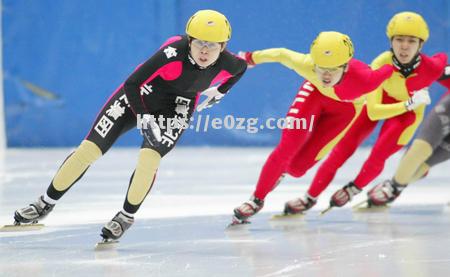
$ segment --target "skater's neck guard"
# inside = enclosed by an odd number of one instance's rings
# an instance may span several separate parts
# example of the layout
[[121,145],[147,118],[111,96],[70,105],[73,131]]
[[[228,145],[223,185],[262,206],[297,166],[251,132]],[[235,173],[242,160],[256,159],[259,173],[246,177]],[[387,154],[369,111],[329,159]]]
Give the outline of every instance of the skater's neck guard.
[[[418,52],[409,64],[404,64],[400,63],[398,59],[396,57],[394,53],[392,57],[393,63],[393,64],[406,79],[420,64],[421,60],[420,54]],[[393,50],[391,48],[391,50],[393,54]]]

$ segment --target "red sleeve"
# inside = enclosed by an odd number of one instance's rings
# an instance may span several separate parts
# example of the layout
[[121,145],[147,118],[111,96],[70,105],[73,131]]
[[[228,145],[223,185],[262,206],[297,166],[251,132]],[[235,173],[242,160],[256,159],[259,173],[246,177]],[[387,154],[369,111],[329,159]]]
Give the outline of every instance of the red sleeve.
[[439,78],[438,82],[442,85],[448,89],[450,89],[450,65],[447,65],[445,68],[444,72],[440,78]]
[[342,100],[353,100],[361,96],[374,90],[381,85],[383,81],[389,78],[392,74],[394,70],[392,65],[385,65],[376,70],[372,70],[369,66],[364,63],[354,59],[349,63],[349,68],[341,83],[335,86],[335,92],[338,97]]

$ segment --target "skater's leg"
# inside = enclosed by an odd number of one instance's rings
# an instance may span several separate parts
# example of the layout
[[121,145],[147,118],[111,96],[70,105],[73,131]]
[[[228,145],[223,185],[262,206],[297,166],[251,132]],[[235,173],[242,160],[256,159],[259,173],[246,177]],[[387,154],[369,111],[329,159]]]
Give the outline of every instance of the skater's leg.
[[425,162],[426,163],[422,163],[414,174],[411,178],[410,183],[413,183],[420,179],[424,178],[428,173],[431,167]]
[[280,142],[267,159],[263,167],[258,180],[256,188],[253,195],[260,200],[264,200],[267,194],[272,191],[282,178],[282,175],[287,172],[290,163],[297,153],[301,152],[305,145],[310,139],[316,129],[317,124],[321,119],[321,114],[322,104],[320,99],[325,97],[313,86],[309,82],[305,82],[300,88],[287,115],[288,118],[299,119],[311,119],[311,116],[314,116],[314,121],[312,126],[312,130],[300,128],[288,129],[283,130]]
[[450,159],[450,122],[447,115],[450,110],[450,95],[440,101],[427,117],[418,136],[414,141],[411,146],[402,159],[395,175],[392,180],[388,180],[376,186],[368,192],[369,203],[373,205],[384,205],[394,201],[408,184],[426,176],[430,168],[437,164]]
[[363,165],[359,173],[352,183],[358,188],[361,189],[365,187],[381,173],[384,168],[385,163],[388,158],[398,151],[410,141],[404,138],[405,131],[411,126],[416,126],[418,118],[417,119],[414,113],[411,112],[386,120],[382,127],[378,138],[372,149],[368,158]]
[[321,97],[322,116],[317,122],[311,134],[310,138],[301,150],[296,152],[288,167],[287,172],[294,177],[302,177],[316,162],[320,160],[330,152],[343,137],[357,119],[361,111],[362,106],[347,102],[338,102],[326,97]]
[[422,164],[411,179],[410,183],[413,183],[418,180],[425,177],[430,169],[436,165],[441,163],[450,159],[450,136],[447,136],[445,140],[435,149],[434,148],[433,154],[429,157],[427,161]]
[[268,193],[274,189],[282,180],[290,162],[295,155],[304,145],[310,138],[321,115],[321,103],[320,98],[325,97],[310,83],[306,81],[301,86],[288,112],[286,117],[291,120],[300,119],[310,119],[314,115],[314,122],[308,122],[312,127],[312,131],[304,128],[292,128],[283,129],[280,141],[276,148],[272,152],[267,159],[261,171],[255,190],[249,200],[245,202],[238,207],[234,209],[234,213],[233,222],[237,223],[246,221],[251,216],[261,210],[264,204],[264,200]]
[[332,150],[327,158],[320,166],[308,190],[308,194],[313,198],[317,198],[326,187],[330,184],[338,170],[354,153],[358,147],[372,132],[378,123],[369,119],[367,113],[365,106],[358,118],[348,131],[343,138]]
[[[86,137],[75,151],[69,155],[57,172],[55,176],[47,190],[44,200],[53,204],[63,196],[84,174],[92,163],[105,154],[118,138],[121,135],[136,126],[136,119],[130,108],[127,107],[123,89],[119,88],[110,98],[105,104],[100,112],[97,116],[92,128]],[[119,117],[109,117],[109,111],[113,105],[117,107],[117,103],[124,105],[124,113]]]
[[[398,168],[394,177],[394,181],[402,185],[406,185],[414,181],[418,176],[420,166],[424,171],[424,163],[433,166],[429,163],[437,164],[442,160],[440,156],[443,154],[443,158],[445,159],[445,142],[450,132],[450,122],[449,118],[450,108],[450,95],[447,95],[439,101],[439,103],[434,107],[426,118],[416,139],[402,160]],[[433,154],[434,158],[431,157]]]
[[44,196],[44,201],[53,204],[62,197],[65,192],[77,181],[79,180],[92,163],[102,156],[102,153],[100,149],[95,143],[85,139],[80,145],[64,162],[57,172],[53,180],[47,190],[47,192]]
[[433,152],[431,145],[424,140],[416,139],[411,146],[402,159],[395,175],[392,180],[386,180],[370,189],[367,194],[369,206],[383,206],[394,201],[401,193],[408,183],[420,178],[427,172],[429,167],[425,162],[427,158],[431,156]]
[[128,214],[135,214],[144,200],[144,199],[149,192],[154,182],[159,165],[160,164],[161,156],[158,152],[152,149],[146,148],[142,148],[140,151],[137,165],[135,170],[131,178],[125,201],[123,207],[124,211]]
[[414,176],[423,163],[424,164],[429,157],[431,157],[433,150],[432,146],[427,142],[423,140],[415,139],[411,146],[402,159],[398,167],[394,177],[394,181],[399,184],[404,186],[411,182]]
[[[98,115],[91,130],[75,151],[68,156],[55,175],[45,194],[39,197],[37,201],[24,208],[16,210],[14,217],[16,221],[24,223],[35,222],[45,217],[53,208],[56,203],[70,188],[74,184],[80,179],[92,163],[100,157],[107,151],[120,135],[136,126],[136,119],[130,108],[126,106],[126,100],[123,89],[120,87],[112,95],[106,103]],[[122,105],[125,107],[121,116],[110,117],[108,112],[114,104],[115,107]]]
[[[130,179],[129,187],[124,201],[123,208],[114,218],[103,227],[102,232],[102,237],[106,240],[118,240],[124,233],[134,222],[134,216],[149,193],[155,181],[156,175],[161,159],[173,149],[183,133],[185,129],[181,127],[162,130],[162,143],[156,147],[151,145],[145,138],[140,151],[137,164],[135,170]],[[174,99],[168,99],[169,104],[172,100],[176,105],[168,105],[163,110],[161,115],[165,118],[177,118],[188,123],[194,110],[195,99],[188,99],[177,95]],[[181,105],[187,106],[185,108],[173,109],[174,107],[178,107]],[[180,114],[176,111],[187,111],[187,114]]]
[[[338,103],[339,108],[331,111],[326,112],[326,116],[324,115],[315,130],[310,140],[305,145],[296,155],[290,164],[288,169],[288,173],[296,177],[302,176],[324,156],[342,138],[349,126],[354,121],[357,111],[351,103]],[[304,212],[314,206],[316,202],[316,197],[307,192],[304,196],[298,197],[290,200],[285,203],[284,212],[286,214],[294,214]]]

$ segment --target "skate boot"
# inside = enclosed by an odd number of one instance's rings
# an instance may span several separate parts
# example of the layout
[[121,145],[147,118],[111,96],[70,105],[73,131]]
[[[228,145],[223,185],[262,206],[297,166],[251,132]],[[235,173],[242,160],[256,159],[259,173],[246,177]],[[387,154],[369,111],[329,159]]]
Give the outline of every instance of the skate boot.
[[264,201],[253,196],[249,199],[249,200],[245,202],[238,207],[234,209],[234,213],[233,220],[232,224],[238,224],[249,223],[248,218],[252,216],[258,212],[262,209],[264,205]]
[[104,241],[111,241],[118,240],[124,233],[134,222],[134,218],[126,215],[121,212],[118,212],[111,221],[106,224],[102,229],[102,233],[101,236],[103,237]]
[[287,215],[292,215],[302,213],[308,210],[313,207],[316,203],[317,199],[312,197],[307,193],[306,193],[304,197],[301,197],[293,199],[285,203],[284,214]]
[[369,207],[372,206],[384,206],[392,202],[399,196],[402,191],[406,186],[396,185],[390,180],[385,180],[385,181],[377,185],[370,190],[367,194],[368,198],[367,202]]
[[40,196],[37,201],[24,208],[16,210],[14,216],[15,221],[14,224],[17,225],[30,223],[35,224],[40,220],[44,219],[53,209],[55,205],[46,203],[43,199],[43,196]]
[[332,196],[330,202],[330,207],[341,207],[351,201],[353,197],[362,191],[362,190],[357,187],[356,186],[353,182],[350,182],[342,188],[335,192]]

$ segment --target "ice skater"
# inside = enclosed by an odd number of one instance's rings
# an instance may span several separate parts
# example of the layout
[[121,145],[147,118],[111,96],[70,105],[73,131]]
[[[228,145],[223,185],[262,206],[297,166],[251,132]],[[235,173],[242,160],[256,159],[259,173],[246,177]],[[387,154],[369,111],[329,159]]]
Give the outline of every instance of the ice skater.
[[[426,117],[417,136],[401,161],[393,178],[385,181],[377,185],[368,192],[368,206],[383,206],[394,201],[409,184],[426,176],[431,168],[436,165],[450,159],[450,90],[448,90],[446,93]],[[438,81],[449,89],[450,89],[450,67],[447,65],[444,76]]]
[[[423,86],[434,80],[437,75],[434,69],[429,71],[425,68],[435,68],[439,71],[444,58],[442,54],[431,58],[419,52],[428,35],[426,22],[420,19],[419,15],[411,13],[402,13],[395,16],[387,28],[387,34],[391,42],[391,50],[380,55],[372,64],[372,68],[378,68],[383,64],[390,62],[396,66],[396,72],[385,85],[379,88],[373,93],[367,94],[367,104],[344,137],[332,150],[327,158],[320,166],[308,190],[304,196],[288,201],[285,205],[285,211],[292,214],[305,212],[313,206],[307,203],[316,203],[319,196],[331,182],[338,170],[355,152],[359,145],[373,132],[379,120],[388,119],[385,124],[394,125],[389,118],[400,116],[404,118],[409,114],[413,114],[415,110],[422,109],[429,101],[427,88]],[[385,141],[391,139],[390,143],[397,144],[398,136],[392,136],[393,126],[390,133],[386,126],[378,139],[384,144],[375,143],[377,148],[372,156],[381,154],[379,149],[385,145]],[[397,41],[399,35],[410,34],[415,43],[414,48],[405,40]],[[402,76],[414,84],[406,87],[411,93],[406,94],[405,87],[406,81],[402,81]],[[410,125],[401,126],[401,117],[396,119],[399,129],[406,128]],[[401,68],[405,73],[408,69],[408,64],[412,71],[401,76]],[[423,40],[422,44],[417,50],[417,40]],[[424,82],[420,87],[413,82]],[[396,86],[404,88],[400,91]],[[407,141],[403,139],[402,145]],[[398,62],[402,59],[403,63]],[[409,53],[406,49],[410,49]]]
[[[347,35],[335,31],[320,33],[311,45],[309,54],[303,54],[283,48],[279,48],[243,53],[249,65],[271,62],[278,62],[293,70],[306,79],[300,88],[287,114],[287,118],[296,119],[316,117],[311,131],[299,128],[287,128],[282,131],[281,140],[265,162],[255,190],[250,199],[234,209],[233,224],[246,223],[248,218],[260,211],[264,204],[264,200],[268,193],[272,191],[287,173],[295,177],[301,177],[337,143],[360,112],[363,105],[357,99],[366,93],[375,89],[394,72],[392,65],[385,65],[376,70],[372,70],[364,63],[353,58],[354,50],[352,42]],[[313,205],[312,201],[307,200],[306,205]]]
[[[69,155],[56,173],[47,190],[37,201],[24,208],[16,210],[14,216],[15,224],[37,223],[50,213],[59,199],[79,180],[88,169],[90,165],[108,151],[120,135],[143,124],[142,132],[144,137],[139,154],[136,167],[131,177],[122,210],[117,213],[101,230],[101,236],[107,241],[118,240],[134,222],[134,216],[152,187],[162,157],[172,150],[182,134],[193,113],[200,92],[208,97],[197,106],[197,111],[209,107],[220,100],[243,75],[247,67],[246,62],[226,50],[226,46],[231,36],[231,27],[226,17],[217,11],[209,10],[200,10],[189,19],[186,26],[186,35],[172,37],[151,57],[137,68],[123,84],[112,94],[98,114],[92,128],[76,150]],[[163,118],[165,123],[172,118],[172,122],[181,121],[178,125],[172,125],[161,129],[161,123],[154,120]],[[145,115],[151,115],[153,120],[139,120]]]
[[[428,87],[442,76],[447,62],[447,55],[442,52],[430,57],[420,52],[429,36],[429,32],[427,24],[420,14],[409,12],[402,12],[393,16],[387,26],[386,32],[392,49],[381,54],[371,63],[374,69],[387,65],[394,65],[395,71],[389,79],[373,92],[367,95],[367,112],[370,120],[384,120],[380,133],[367,159],[355,179],[334,193],[330,201],[330,207],[342,207],[347,203],[382,172],[387,159],[410,142],[423,119],[426,105],[432,103],[428,94]],[[359,142],[355,138],[359,135],[350,134],[341,146],[337,148],[319,171],[318,175],[325,171],[335,171],[351,154]],[[315,180],[309,192],[313,197],[317,196],[317,192],[330,181]],[[356,126],[352,133],[364,133],[363,126]],[[317,176],[316,178],[330,178]]]

